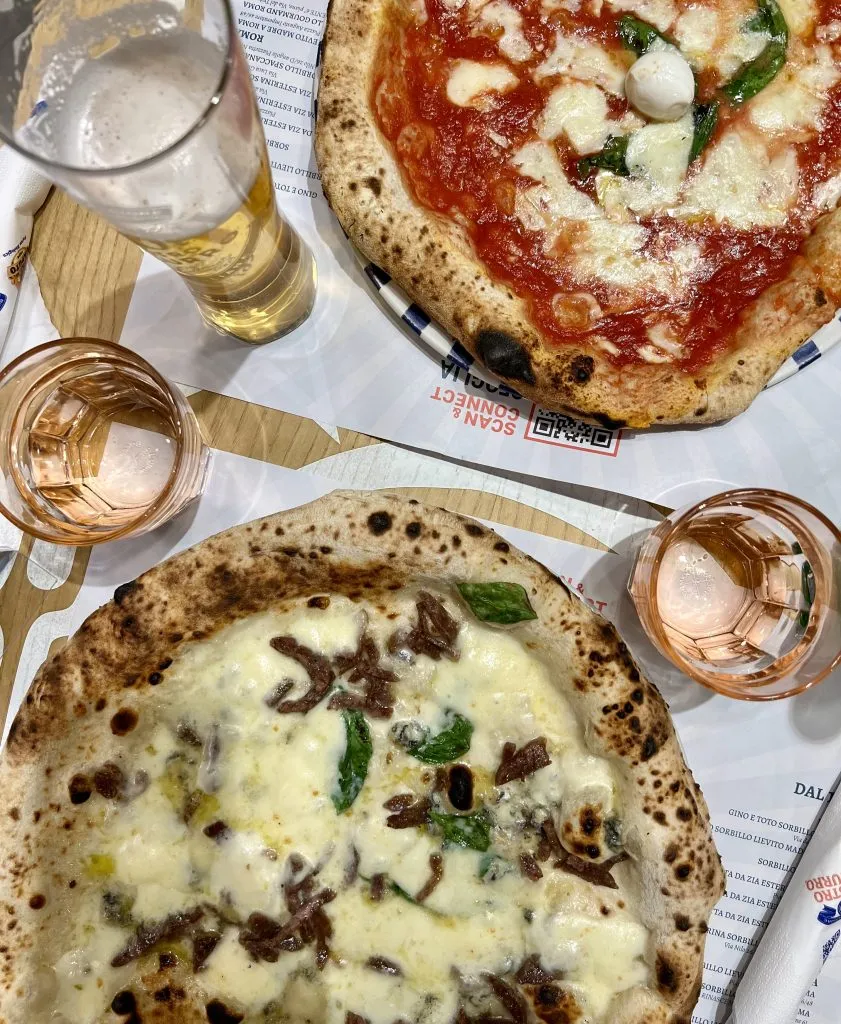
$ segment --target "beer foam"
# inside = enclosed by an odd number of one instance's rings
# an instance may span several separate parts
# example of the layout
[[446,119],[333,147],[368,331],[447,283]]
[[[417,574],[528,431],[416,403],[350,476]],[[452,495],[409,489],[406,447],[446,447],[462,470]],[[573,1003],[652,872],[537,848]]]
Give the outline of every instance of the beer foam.
[[[28,149],[51,162],[82,171],[114,169],[114,173],[92,176],[58,171],[53,176],[79,200],[99,211],[124,232],[140,239],[177,240],[204,233],[226,219],[246,197],[258,171],[261,146],[260,128],[253,130],[254,112],[243,107],[252,101],[231,88],[218,105],[210,106],[223,73],[227,53],[219,45],[180,25],[168,4],[151,3],[127,8],[120,24],[120,11],[76,25],[77,38],[66,41],[46,65],[36,112],[17,136]],[[196,132],[189,133],[210,108],[207,120]]]
[[61,130],[52,132],[57,159],[62,163],[85,168],[105,168],[132,165],[164,151],[181,139],[204,114],[217,87],[220,75],[218,53],[214,46],[190,30],[178,29],[166,35],[129,39],[96,59],[82,62],[63,94],[56,114]]

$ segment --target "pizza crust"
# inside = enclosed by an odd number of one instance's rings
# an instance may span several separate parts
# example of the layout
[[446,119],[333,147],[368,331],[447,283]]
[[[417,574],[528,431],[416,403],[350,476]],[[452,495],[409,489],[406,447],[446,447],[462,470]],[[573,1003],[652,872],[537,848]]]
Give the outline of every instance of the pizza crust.
[[609,428],[717,422],[743,412],[790,353],[832,317],[841,300],[841,210],[825,215],[786,277],[745,308],[730,351],[714,359],[694,376],[666,364],[615,367],[598,349],[587,346],[560,346],[548,344],[530,321],[525,303],[508,287],[494,282],[475,254],[464,232],[453,222],[419,205],[409,194],[391,150],[378,127],[370,104],[371,84],[382,24],[395,0],[332,0],[326,29],[315,143],[325,196],[352,242],[371,260],[395,278],[407,294],[497,376],[540,405],[595,421]]
[[[36,1019],[32,994],[43,987],[43,974],[62,951],[68,907],[85,892],[85,879],[69,878],[75,811],[69,797],[68,782],[82,766],[105,761],[121,749],[112,716],[127,705],[140,717],[166,696],[167,668],[174,654],[190,642],[203,640],[227,624],[295,597],[327,591],[371,598],[425,577],[444,584],[499,579],[523,584],[539,619],[516,628],[552,668],[553,676],[583,725],[587,747],[613,764],[624,809],[624,842],[631,859],[620,865],[624,886],[639,899],[641,920],[653,937],[647,957],[657,988],[635,988],[614,1000],[613,1024],[687,1021],[698,996],[708,918],[725,885],[703,796],[685,764],[665,703],[654,686],[645,680],[613,628],[570,593],[560,580],[487,528],[458,515],[388,495],[336,492],[311,504],[218,534],[117,589],[113,601],[92,615],[64,648],[40,670],[12,727],[0,767],[0,810],[3,820],[0,902],[7,910],[0,927],[9,933],[0,946],[0,1021],[9,1024]],[[187,1020],[188,1005],[156,1006],[153,1020]],[[161,987],[157,974],[148,983]]]

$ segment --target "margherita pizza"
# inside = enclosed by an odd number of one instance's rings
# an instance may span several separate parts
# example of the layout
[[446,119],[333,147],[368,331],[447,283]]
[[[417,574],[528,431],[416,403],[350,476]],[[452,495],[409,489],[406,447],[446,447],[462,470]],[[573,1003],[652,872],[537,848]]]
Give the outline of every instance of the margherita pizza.
[[698,993],[707,920],[724,884],[704,800],[684,763],[666,707],[612,630],[547,571],[475,521],[392,497],[339,494],[214,537],[120,588],[40,672],[14,725],[0,767],[4,827],[0,871],[0,1020],[5,1024],[149,1024],[169,1021],[220,1024],[672,1024],[687,1022]]
[[841,215],[834,212],[841,189],[841,9],[835,0],[417,0],[332,0],[326,35],[316,143],[325,194],[353,242],[498,376],[546,406],[574,412],[613,426],[719,421],[744,409],[792,350],[829,319],[841,301]]

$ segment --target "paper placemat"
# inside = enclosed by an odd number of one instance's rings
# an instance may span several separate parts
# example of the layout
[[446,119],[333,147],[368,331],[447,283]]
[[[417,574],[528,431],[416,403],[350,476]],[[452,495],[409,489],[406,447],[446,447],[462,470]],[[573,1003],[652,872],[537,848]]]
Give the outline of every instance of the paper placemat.
[[[484,377],[459,347],[431,357],[428,342],[446,346],[446,337],[407,301],[400,328],[380,305],[321,193],[313,152],[312,89],[318,47],[327,0],[278,1],[272,5],[239,0],[235,5],[265,124],[272,168],[281,207],[314,249],[319,269],[318,297],[312,317],[292,335],[263,347],[250,347],[205,328],[184,285],[152,257],[145,257],[121,338],[177,381],[497,469],[598,487],[677,506],[684,500],[735,486],[761,485],[796,491],[831,513],[841,505],[841,444],[837,397],[841,390],[841,345],[783,383],[762,393],[745,414],[718,426],[637,432],[586,425],[520,398],[514,390]],[[822,336],[840,328],[834,321]]]
[[[583,600],[615,622],[637,658],[671,703],[674,720],[689,762],[710,806],[716,841],[728,872],[728,893],[716,907],[707,937],[703,986],[692,1024],[713,1024],[726,1016],[729,998],[827,793],[835,783],[841,723],[840,672],[815,690],[788,701],[757,706],[716,696],[689,682],[659,657],[644,637],[625,592],[628,564],[624,558],[509,527],[494,527],[510,541],[555,571]],[[82,588],[69,608],[42,616],[31,629],[20,661],[11,706],[16,709],[53,639],[74,633],[86,616],[110,598],[116,586],[136,576],[170,554],[230,526],[314,499],[332,489],[330,481],[222,452],[215,452],[207,490],[195,509],[147,537],[104,545],[93,552]],[[836,1024],[841,993],[841,943],[826,965],[818,987],[808,996],[797,1024]]]

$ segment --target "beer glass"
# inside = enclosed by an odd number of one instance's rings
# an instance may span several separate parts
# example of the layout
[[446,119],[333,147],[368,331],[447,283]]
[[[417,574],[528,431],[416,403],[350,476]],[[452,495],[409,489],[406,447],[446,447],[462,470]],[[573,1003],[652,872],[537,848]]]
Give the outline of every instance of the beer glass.
[[247,65],[228,0],[8,0],[0,5],[0,136],[82,204],[99,213],[132,240],[174,269],[188,285],[206,323],[246,342],[263,343],[281,337],[306,319],[314,304],[316,275],[313,255],[277,209],[263,130]]

